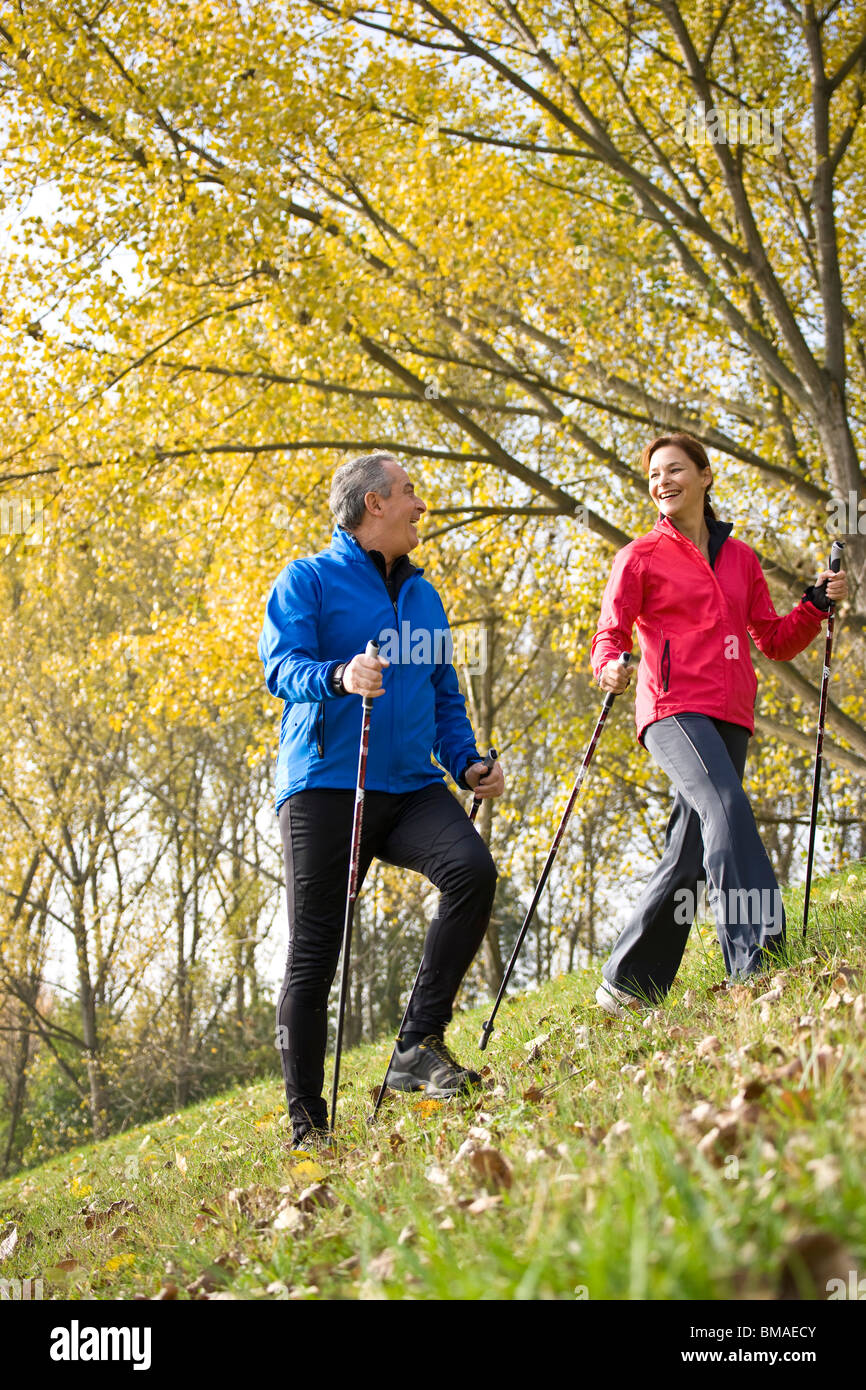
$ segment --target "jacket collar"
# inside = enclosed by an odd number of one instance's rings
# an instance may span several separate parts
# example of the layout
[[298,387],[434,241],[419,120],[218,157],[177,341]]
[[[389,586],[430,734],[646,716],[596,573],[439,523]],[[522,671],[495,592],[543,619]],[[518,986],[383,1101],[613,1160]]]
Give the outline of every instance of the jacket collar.
[[[731,534],[733,530],[733,523],[707,518],[707,525],[709,536],[709,548],[710,566],[714,567],[715,560],[724,542]],[[653,529],[657,529],[671,536],[679,542],[687,540],[668,518],[659,514]]]
[[[332,552],[351,563],[375,563],[367,552],[352,533],[337,525],[333,531],[330,548]],[[392,567],[392,571],[402,560],[406,560],[409,565],[409,573],[423,573],[423,567],[417,566],[408,560],[408,556],[398,557]]]

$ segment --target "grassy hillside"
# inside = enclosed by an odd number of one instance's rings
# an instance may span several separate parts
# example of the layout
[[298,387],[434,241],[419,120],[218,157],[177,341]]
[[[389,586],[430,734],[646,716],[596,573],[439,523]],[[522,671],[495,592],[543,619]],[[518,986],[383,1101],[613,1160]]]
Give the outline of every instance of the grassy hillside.
[[[643,1021],[621,1025],[594,1005],[595,972],[560,979],[535,993],[505,1001],[486,1055],[485,1090],[470,1104],[390,1095],[373,1129],[365,1121],[391,1047],[387,1041],[345,1055],[337,1150],[314,1161],[289,1154],[280,1081],[271,1078],[50,1162],[0,1185],[0,1278],[42,1278],[44,1298],[435,1299],[695,1299],[825,1297],[828,1279],[866,1273],[866,1207],[862,1201],[866,1126],[866,865],[816,887],[811,938],[802,946],[796,895],[788,897],[792,941],[788,965],[760,990],[720,988],[723,972],[713,930],[696,931],[668,1006]],[[448,1036],[458,1057],[475,1064],[483,1010],[459,1015]]]

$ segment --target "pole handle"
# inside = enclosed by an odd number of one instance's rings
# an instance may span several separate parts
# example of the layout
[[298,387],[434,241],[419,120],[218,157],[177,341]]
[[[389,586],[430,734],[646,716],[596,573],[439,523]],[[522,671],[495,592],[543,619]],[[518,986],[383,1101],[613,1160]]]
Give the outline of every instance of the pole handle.
[[[618,663],[622,668],[628,668],[633,658],[631,652],[623,652],[620,656]],[[616,697],[616,693],[612,692],[608,692],[604,701],[603,706],[603,710],[610,710]]]
[[[380,649],[377,639],[371,639],[367,644],[365,651],[365,656],[370,657],[377,657]],[[373,696],[364,696],[362,702],[363,710],[368,711],[372,710],[373,700]]]
[[[489,772],[498,759],[498,754],[496,749],[491,747],[488,752],[482,760]],[[473,799],[469,816],[470,822],[474,821],[480,807],[482,799],[476,795]]]
[[[844,543],[838,540],[834,540],[831,549],[828,567],[833,573],[838,573],[841,567],[841,561],[843,557]],[[826,597],[826,586],[827,582],[825,579],[821,584],[816,586],[816,592],[819,592]],[[830,610],[832,611],[835,605],[830,600]]]

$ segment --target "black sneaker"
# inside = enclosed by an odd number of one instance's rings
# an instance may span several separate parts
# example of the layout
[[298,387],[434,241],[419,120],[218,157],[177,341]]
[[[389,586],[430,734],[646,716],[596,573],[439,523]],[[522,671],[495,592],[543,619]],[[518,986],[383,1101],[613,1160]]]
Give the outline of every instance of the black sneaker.
[[411,1091],[422,1090],[434,1098],[449,1098],[468,1092],[471,1086],[480,1084],[481,1078],[478,1072],[463,1067],[453,1058],[442,1038],[431,1034],[416,1045],[403,1049],[398,1042],[387,1078],[387,1086],[394,1090]]

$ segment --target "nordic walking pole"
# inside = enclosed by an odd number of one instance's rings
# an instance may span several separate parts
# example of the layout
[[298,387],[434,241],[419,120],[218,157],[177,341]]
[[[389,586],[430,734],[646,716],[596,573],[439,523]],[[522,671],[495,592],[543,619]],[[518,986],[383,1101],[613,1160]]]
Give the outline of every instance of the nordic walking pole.
[[[373,696],[364,696],[362,700],[362,724],[354,806],[347,895],[342,950],[342,968],[339,1001],[331,1103],[330,1128],[334,1131],[346,998],[348,985],[350,953],[354,908],[358,890],[358,879],[367,756],[368,752],[370,720],[373,701]],[[379,651],[378,641],[372,640],[366,645],[365,656],[376,657]]]
[[[598,721],[578,773],[529,908],[520,930],[489,1019],[484,1023],[479,1044],[480,1050],[485,1050],[493,1028],[493,1024],[528,928],[531,922],[553,864],[569,818],[576,801],[608,715],[616,697],[613,692],[607,692]],[[628,667],[632,659],[632,653],[626,652],[619,657],[619,665]]]
[[[822,754],[831,658],[835,623],[835,605],[831,600],[829,604],[817,734],[810,822],[803,914],[803,937],[806,937],[810,897],[822,763]],[[840,569],[844,543],[834,540],[828,568],[835,573]]]
[[[368,1118],[368,1123],[372,1124],[376,1118],[385,1092],[387,1088],[387,1079],[394,1057],[396,1046],[396,1041],[385,1074],[378,1093],[373,1111]],[[397,1035],[398,1039],[402,1035],[411,1008],[423,965],[423,960],[416,974],[405,1011]],[[486,765],[488,773],[498,759],[497,751],[491,747],[483,760]],[[473,823],[483,799],[475,795],[473,799],[469,819]]]

